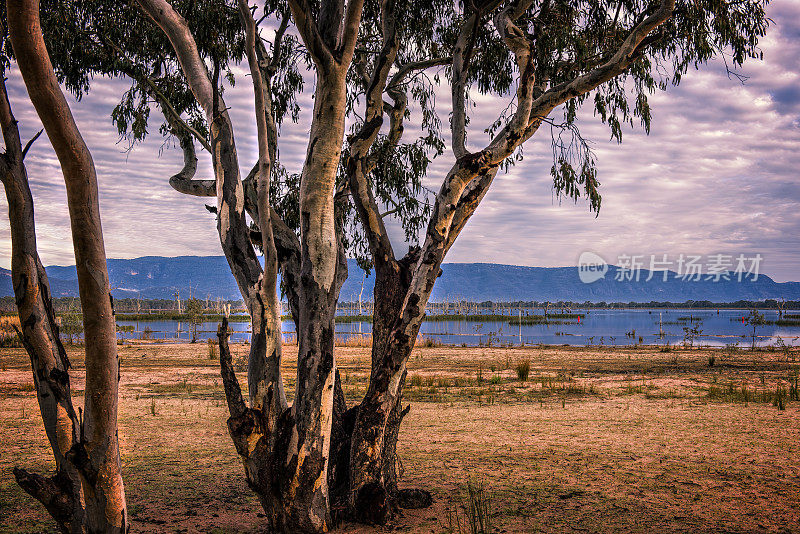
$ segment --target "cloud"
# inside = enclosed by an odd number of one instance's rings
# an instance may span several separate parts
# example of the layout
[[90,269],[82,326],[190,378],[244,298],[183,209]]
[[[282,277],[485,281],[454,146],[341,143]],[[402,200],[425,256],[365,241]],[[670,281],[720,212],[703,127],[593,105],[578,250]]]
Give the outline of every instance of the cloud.
[[[800,254],[794,241],[800,230],[800,182],[797,175],[800,168],[800,109],[797,98],[796,58],[800,55],[800,5],[786,1],[772,3],[768,14],[777,21],[763,44],[764,61],[746,63],[742,73],[749,76],[744,85],[728,77],[723,63],[715,62],[685,76],[682,85],[651,97],[653,124],[649,137],[640,129],[625,131],[622,145],[608,140],[609,132],[589,111],[580,114],[581,132],[592,141],[597,158],[603,203],[599,218],[590,213],[584,202],[561,202],[554,197],[548,173],[551,164],[549,132],[541,131],[525,146],[525,160],[498,178],[448,256],[448,261],[485,261],[541,266],[574,265],[581,251],[595,251],[612,261],[622,254],[744,254],[760,253],[764,256],[763,271],[779,280],[799,280]],[[478,110],[479,124],[487,123],[495,109]]]
[[[554,196],[549,171],[552,159],[549,130],[543,129],[525,146],[524,160],[499,177],[447,257],[450,262],[491,262],[538,266],[575,265],[580,254],[590,249],[610,261],[623,254],[763,254],[763,272],[779,280],[799,280],[800,255],[795,238],[800,232],[800,180],[800,97],[796,61],[800,54],[800,4],[789,0],[771,2],[768,13],[776,22],[763,44],[764,62],[747,62],[742,73],[749,77],[743,85],[727,76],[723,63],[715,62],[685,76],[681,86],[652,96],[653,126],[649,136],[639,129],[625,131],[622,145],[609,140],[609,131],[587,109],[580,116],[582,133],[594,143],[604,204],[596,219],[584,202],[561,201]],[[110,113],[128,84],[125,80],[100,79],[81,102],[70,101],[75,117],[97,165],[107,256],[125,258],[148,255],[221,254],[214,219],[202,206],[215,201],[181,195],[169,188],[168,177],[179,170],[183,161],[177,147],[165,145],[153,122],[149,139],[129,152],[110,121]],[[44,135],[34,146],[26,162],[35,200],[40,254],[46,264],[73,264],[64,186],[57,160]],[[224,95],[232,116],[243,173],[256,159],[253,98],[248,78],[239,70],[236,85]],[[308,76],[301,100],[301,121],[283,126],[280,148],[281,162],[292,172],[299,172],[306,152],[314,81]],[[12,67],[8,84],[11,102],[25,140],[41,127],[16,69]],[[477,148],[487,140],[482,131],[506,104],[504,100],[480,98],[472,112],[470,147]],[[425,185],[436,191],[454,159],[449,151],[432,163]],[[0,223],[0,266],[8,267],[10,254],[9,225]],[[446,127],[450,97],[444,89],[437,96],[440,117]],[[203,155],[199,165],[199,176],[211,177],[209,157]],[[398,252],[403,252],[402,234],[396,225],[390,227]],[[418,133],[413,119],[405,130],[408,138]],[[8,216],[4,197],[0,202],[0,219]]]

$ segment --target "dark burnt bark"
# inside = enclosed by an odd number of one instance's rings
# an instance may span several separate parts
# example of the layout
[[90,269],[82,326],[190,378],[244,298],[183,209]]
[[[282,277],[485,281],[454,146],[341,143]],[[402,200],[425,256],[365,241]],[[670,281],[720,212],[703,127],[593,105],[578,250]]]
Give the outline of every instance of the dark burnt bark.
[[418,259],[419,249],[413,249],[402,260],[376,261],[375,308],[373,319],[373,335],[371,375],[367,393],[359,406],[352,437],[352,445],[350,463],[350,505],[355,519],[362,522],[384,524],[394,515],[398,507],[397,457],[396,448],[400,425],[407,410],[402,408],[402,393],[406,375],[405,365],[413,347],[414,339],[398,338],[392,334],[401,318],[404,300],[410,283],[411,270]]
[[337,524],[349,516],[350,460],[351,442],[358,406],[347,409],[346,399],[341,384],[340,374],[337,368],[335,380],[333,416],[329,457],[328,481],[331,504],[332,523]]
[[[221,373],[228,406],[231,415],[227,423],[230,436],[243,463],[248,486],[258,495],[265,512],[270,532],[284,532],[289,530],[288,487],[284,482],[286,475],[286,454],[293,426],[289,409],[284,409],[280,414],[269,410],[261,410],[248,407],[242,396],[240,387],[235,375],[228,345],[227,319],[223,319],[218,331]],[[272,384],[265,393],[268,400],[278,393]]]

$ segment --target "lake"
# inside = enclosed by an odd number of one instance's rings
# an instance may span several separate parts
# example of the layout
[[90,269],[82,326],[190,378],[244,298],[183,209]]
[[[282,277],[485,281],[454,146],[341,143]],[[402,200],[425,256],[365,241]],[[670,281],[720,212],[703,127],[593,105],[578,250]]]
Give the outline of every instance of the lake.
[[[742,321],[749,310],[633,309],[572,310],[583,315],[580,319],[561,320],[547,324],[511,324],[506,320],[446,320],[424,321],[420,331],[421,337],[442,344],[476,346],[493,344],[524,345],[546,344],[551,345],[632,345],[638,343],[653,345],[675,344],[690,341],[695,345],[723,347],[733,343],[744,349],[752,344],[752,328]],[[191,327],[187,322],[169,321],[117,321],[120,326],[134,326],[134,332],[120,332],[119,337],[127,339],[140,339],[145,328],[151,329],[150,339],[171,342],[191,340]],[[756,328],[757,346],[774,345],[780,337],[787,345],[800,344],[800,326],[763,325]],[[341,339],[371,334],[371,322],[341,322],[336,325],[337,336]],[[230,322],[231,342],[249,341],[249,322]],[[203,340],[216,337],[217,322],[203,322],[198,327],[198,339]],[[295,337],[293,321],[284,321],[282,327],[286,341]],[[765,320],[773,321],[779,318],[776,310],[762,310]],[[686,338],[685,328],[696,328],[700,333],[691,340]],[[522,310],[523,314],[533,314],[533,310]],[[510,319],[520,312],[515,309]],[[790,315],[800,311],[788,311]]]

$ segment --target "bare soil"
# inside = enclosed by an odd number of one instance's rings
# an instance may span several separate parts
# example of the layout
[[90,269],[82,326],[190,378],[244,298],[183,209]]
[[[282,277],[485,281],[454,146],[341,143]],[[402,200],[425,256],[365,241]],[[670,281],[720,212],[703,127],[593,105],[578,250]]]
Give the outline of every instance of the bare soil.
[[[468,485],[483,491],[492,532],[800,532],[800,403],[790,397],[799,366],[778,351],[728,353],[707,349],[662,351],[658,348],[468,348],[432,347],[416,349],[410,361],[405,396],[412,406],[401,431],[402,486],[429,489],[436,500],[430,509],[404,511],[391,525],[376,528],[344,523],[337,532],[470,533]],[[120,430],[123,470],[134,532],[264,532],[265,525],[257,499],[245,484],[240,463],[225,429],[226,409],[216,360],[209,360],[207,345],[126,344],[120,347],[122,362]],[[11,470],[16,465],[45,472],[53,468],[34,393],[28,358],[22,349],[0,349],[0,532],[51,532],[55,528],[42,507],[17,488]],[[368,348],[339,347],[336,354],[349,404],[357,403],[365,388],[369,366]],[[82,404],[83,376],[82,348],[72,347],[74,403]],[[295,380],[296,347],[285,347],[285,377],[289,392]],[[517,378],[517,365],[529,360],[531,373],[525,382]],[[233,345],[234,354],[246,355],[247,346]],[[778,407],[778,395],[783,398],[785,410]]]

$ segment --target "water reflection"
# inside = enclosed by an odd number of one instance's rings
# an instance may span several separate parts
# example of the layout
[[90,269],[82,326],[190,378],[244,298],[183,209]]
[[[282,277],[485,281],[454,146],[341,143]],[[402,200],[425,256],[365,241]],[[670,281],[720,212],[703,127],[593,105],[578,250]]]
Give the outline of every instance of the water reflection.
[[[690,342],[694,345],[722,347],[729,344],[736,344],[742,348],[751,346],[752,328],[743,322],[748,312],[744,310],[634,309],[626,310],[611,309],[607,310],[572,310],[582,315],[578,320],[552,320],[548,323],[530,324],[512,324],[520,312],[516,310],[507,318],[496,320],[440,320],[423,322],[420,332],[422,338],[445,344],[474,346],[485,345],[527,345],[538,344],[595,345],[612,346],[642,344],[659,345]],[[120,337],[126,339],[148,339],[167,342],[186,342],[192,339],[192,326],[186,322],[172,321],[117,321],[121,327],[133,327],[133,331],[119,333]],[[757,328],[757,346],[774,345],[780,337],[786,344],[800,344],[800,326],[763,325]],[[337,322],[336,331],[340,339],[357,338],[371,334],[371,322]],[[250,326],[247,321],[230,322],[231,342],[249,341]],[[197,338],[201,341],[216,337],[217,322],[204,322],[197,326]],[[283,321],[284,338],[288,341],[295,338],[293,321]],[[776,321],[779,315],[773,310],[763,310],[766,321]],[[534,310],[522,310],[522,315],[532,315]],[[692,335],[685,329],[696,329],[697,335]]]

